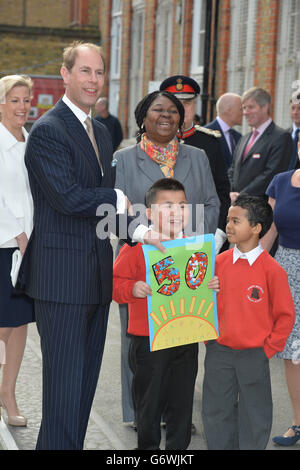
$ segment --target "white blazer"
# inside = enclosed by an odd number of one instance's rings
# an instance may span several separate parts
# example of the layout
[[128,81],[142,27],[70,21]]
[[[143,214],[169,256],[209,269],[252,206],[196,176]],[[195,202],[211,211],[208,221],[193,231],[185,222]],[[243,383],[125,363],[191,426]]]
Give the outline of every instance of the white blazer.
[[25,142],[19,142],[0,122],[0,248],[17,247],[16,236],[24,231],[29,239],[33,225],[33,203],[29,183],[27,171],[24,161],[25,147],[28,134],[25,128],[23,128],[23,134],[25,138]]

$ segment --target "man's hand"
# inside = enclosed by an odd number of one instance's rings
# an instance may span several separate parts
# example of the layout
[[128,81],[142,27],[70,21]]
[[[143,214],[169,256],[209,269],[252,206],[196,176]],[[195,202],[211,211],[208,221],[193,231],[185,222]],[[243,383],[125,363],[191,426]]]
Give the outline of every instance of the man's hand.
[[239,195],[239,193],[237,192],[230,192],[229,195],[230,193],[230,198],[232,203],[236,201],[236,200]]
[[144,298],[148,295],[152,295],[152,291],[150,287],[146,282],[142,281],[137,281],[134,285],[132,291],[132,295],[137,298]]
[[159,233],[151,229],[149,229],[145,234],[143,238],[143,242],[146,244],[148,244],[154,246],[158,249],[163,253],[167,252],[166,251],[165,247],[163,246],[161,242],[161,238],[162,238]]
[[20,251],[22,256],[24,255],[28,243],[28,239],[25,232],[22,233],[16,237],[16,238],[18,245]]

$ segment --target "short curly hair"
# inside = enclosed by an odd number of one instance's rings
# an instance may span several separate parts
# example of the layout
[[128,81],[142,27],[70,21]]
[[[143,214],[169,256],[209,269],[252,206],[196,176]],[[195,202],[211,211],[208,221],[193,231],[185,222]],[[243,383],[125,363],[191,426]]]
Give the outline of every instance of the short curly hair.
[[164,96],[171,100],[176,106],[180,116],[179,125],[179,130],[182,126],[184,121],[184,108],[182,104],[178,98],[173,94],[166,91],[161,91],[157,90],[145,96],[137,105],[135,111],[135,117],[138,128],[137,137],[137,141],[138,143],[141,139],[142,134],[146,132],[146,130],[143,126],[143,122],[149,108],[155,99],[159,96]]
[[99,45],[92,43],[87,43],[80,41],[75,41],[72,43],[64,49],[63,54],[63,61],[62,66],[64,66],[70,71],[71,71],[75,63],[79,48],[86,47],[91,49],[98,53],[102,59],[104,68],[105,70],[105,60],[102,49]]

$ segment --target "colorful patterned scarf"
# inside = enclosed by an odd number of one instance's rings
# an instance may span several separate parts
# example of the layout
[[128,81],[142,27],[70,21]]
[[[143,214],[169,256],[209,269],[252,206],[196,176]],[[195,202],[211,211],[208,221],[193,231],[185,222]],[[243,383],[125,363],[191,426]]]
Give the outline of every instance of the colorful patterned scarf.
[[166,147],[159,147],[150,141],[144,132],[141,139],[140,144],[141,149],[153,160],[159,165],[165,177],[174,178],[174,165],[175,167],[178,151],[178,140],[176,136]]

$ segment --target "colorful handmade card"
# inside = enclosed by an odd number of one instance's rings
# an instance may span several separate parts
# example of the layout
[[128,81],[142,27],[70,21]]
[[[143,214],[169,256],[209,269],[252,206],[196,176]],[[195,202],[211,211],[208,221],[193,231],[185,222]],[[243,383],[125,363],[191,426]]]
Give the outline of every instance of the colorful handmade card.
[[152,287],[152,296],[147,296],[150,349],[153,351],[218,338],[218,327],[216,293],[207,287],[208,282],[214,275],[215,248],[214,235],[206,235],[172,240],[163,243],[167,251],[163,254],[153,246],[147,245],[142,245],[146,267],[146,282]]

